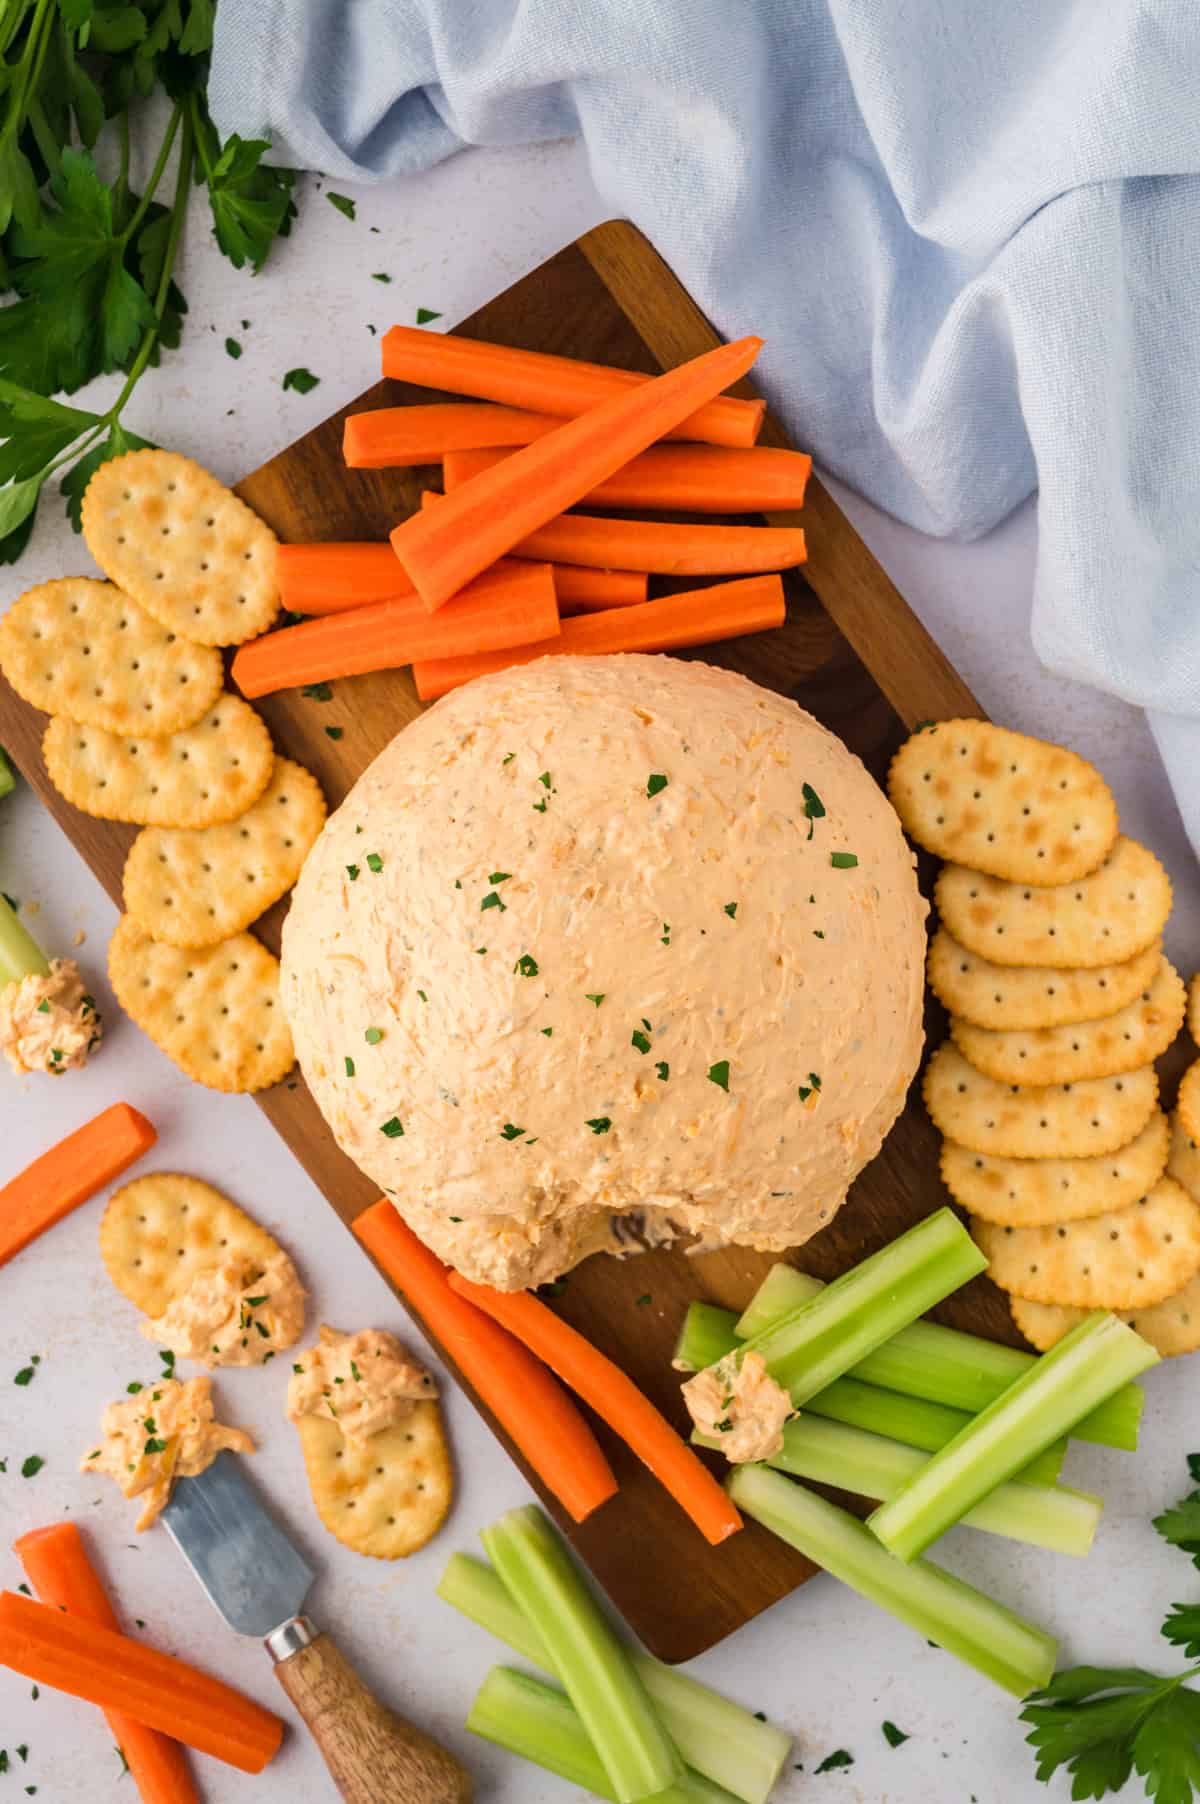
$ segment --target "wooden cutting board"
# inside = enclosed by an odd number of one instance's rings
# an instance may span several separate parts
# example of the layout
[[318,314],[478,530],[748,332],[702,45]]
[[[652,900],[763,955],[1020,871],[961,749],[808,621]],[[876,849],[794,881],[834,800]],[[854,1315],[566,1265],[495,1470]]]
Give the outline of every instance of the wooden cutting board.
[[[803,515],[811,555],[803,573],[788,574],[788,620],[782,631],[705,649],[700,655],[794,698],[844,739],[880,779],[905,730],[922,718],[980,714],[979,706],[823,488],[813,481]],[[616,1437],[601,1426],[600,1435],[621,1481],[621,1495],[579,1528],[546,1501],[596,1576],[647,1646],[666,1661],[681,1661],[711,1646],[811,1576],[812,1567],[754,1524],[714,1551]],[[630,225],[613,221],[570,246],[463,323],[464,334],[648,371],[670,366],[713,347],[718,337],[656,253]],[[554,1306],[616,1360],[681,1427],[686,1423],[669,1357],[687,1303],[696,1296],[742,1306],[771,1261],[736,1249],[695,1259],[664,1250],[624,1261],[595,1257],[574,1272]],[[238,489],[284,540],[382,538],[440,476],[439,470],[350,472],[343,467],[339,442],[346,412],[431,396],[383,381],[245,479]],[[368,763],[420,709],[407,672],[338,681],[328,703],[287,692],[260,704],[280,751],[312,768],[334,807]],[[832,1225],[804,1247],[796,1262],[824,1278],[835,1275],[947,1200],[939,1181],[937,1139],[914,1088],[908,1107]],[[120,900],[123,858],[136,830],[84,817],[67,804],[49,784],[39,751],[45,718],[22,703],[0,678],[0,738],[115,900]],[[378,1195],[374,1186],[339,1152],[297,1072],[257,1101],[347,1224]],[[944,1308],[945,1320],[1015,1342],[1007,1307],[990,1284],[979,1279]],[[277,951],[283,904],[260,924],[265,942]],[[778,422],[768,421],[763,443],[789,443]],[[930,1015],[932,1037],[940,1039],[942,1022]]]

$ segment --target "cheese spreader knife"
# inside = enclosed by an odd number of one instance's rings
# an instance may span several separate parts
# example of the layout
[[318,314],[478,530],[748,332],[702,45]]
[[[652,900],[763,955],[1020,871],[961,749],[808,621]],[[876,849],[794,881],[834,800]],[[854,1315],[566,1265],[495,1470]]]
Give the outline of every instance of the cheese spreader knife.
[[469,1804],[474,1790],[470,1776],[449,1752],[377,1699],[327,1634],[318,1631],[301,1610],[315,1574],[256,1494],[239,1458],[226,1450],[203,1474],[178,1480],[161,1519],[215,1608],[236,1633],[263,1638],[281,1685],[307,1725],[342,1796],[350,1804]]

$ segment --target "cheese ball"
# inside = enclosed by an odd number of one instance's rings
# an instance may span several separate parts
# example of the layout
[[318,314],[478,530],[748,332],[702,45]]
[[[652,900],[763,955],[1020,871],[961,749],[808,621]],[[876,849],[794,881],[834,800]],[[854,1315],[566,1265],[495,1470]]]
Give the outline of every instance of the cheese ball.
[[305,1078],[340,1147],[391,1197],[411,1227],[446,1262],[481,1283],[518,1290],[558,1276],[591,1252],[682,1235],[776,1251],[799,1245],[830,1220],[897,1117],[920,1057],[926,905],[895,813],[859,759],[795,703],[724,670],[662,656],[555,657],[484,678],[451,694],[404,729],[362,775],[306,859],[283,935],[282,997]]

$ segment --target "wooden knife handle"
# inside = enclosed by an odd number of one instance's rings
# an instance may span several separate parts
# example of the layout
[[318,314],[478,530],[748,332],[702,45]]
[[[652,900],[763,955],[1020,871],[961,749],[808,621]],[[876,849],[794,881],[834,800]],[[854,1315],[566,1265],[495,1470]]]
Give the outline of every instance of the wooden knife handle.
[[346,1804],[470,1804],[473,1794],[472,1778],[450,1753],[375,1697],[328,1634],[323,1632],[275,1666],[277,1678],[308,1727]]

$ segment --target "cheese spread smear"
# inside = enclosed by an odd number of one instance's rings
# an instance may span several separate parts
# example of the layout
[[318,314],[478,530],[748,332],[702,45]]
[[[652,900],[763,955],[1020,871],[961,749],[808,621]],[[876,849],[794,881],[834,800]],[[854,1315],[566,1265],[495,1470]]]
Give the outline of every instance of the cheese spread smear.
[[695,1427],[706,1437],[716,1442],[731,1464],[769,1459],[782,1450],[784,1425],[796,1412],[788,1392],[769,1375],[762,1355],[752,1350],[740,1358],[734,1351],[681,1386],[683,1396]]
[[92,996],[85,991],[77,963],[70,959],[51,960],[48,975],[29,975],[0,989],[0,1046],[13,1070],[20,1076],[40,1070],[56,1076],[82,1067],[102,1038],[102,1023]]
[[243,1255],[197,1273],[184,1291],[170,1302],[164,1313],[141,1324],[142,1334],[171,1348],[177,1356],[209,1367],[260,1365],[295,1343],[303,1332],[306,1295],[293,1262],[281,1249],[265,1266]]
[[175,1478],[195,1476],[206,1470],[223,1450],[252,1453],[255,1444],[247,1432],[216,1422],[209,1378],[199,1377],[188,1380],[166,1379],[140,1387],[131,1397],[108,1405],[102,1417],[100,1444],[81,1461],[80,1471],[105,1473],[113,1478],[126,1497],[143,1497],[143,1506],[135,1527],[140,1533],[156,1520],[168,1501]]
[[370,1329],[347,1335],[322,1325],[318,1345],[304,1353],[294,1365],[287,1396],[287,1415],[293,1422],[308,1414],[327,1417],[337,1423],[347,1443],[359,1445],[378,1433],[406,1420],[418,1403],[436,1398],[437,1390],[432,1376],[406,1353],[399,1341],[387,1332]]

